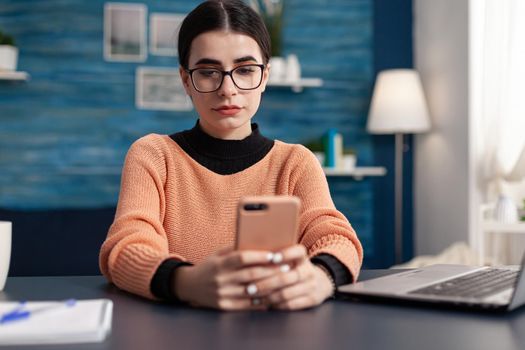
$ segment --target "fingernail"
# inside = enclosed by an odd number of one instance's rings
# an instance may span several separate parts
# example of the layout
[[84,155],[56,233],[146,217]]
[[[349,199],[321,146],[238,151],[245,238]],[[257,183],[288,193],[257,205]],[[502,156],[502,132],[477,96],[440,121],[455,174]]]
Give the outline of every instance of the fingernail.
[[280,271],[284,273],[288,272],[289,270],[290,272],[290,266],[287,264],[282,265],[280,267]]
[[274,264],[278,264],[282,262],[283,258],[283,255],[280,253],[274,253],[274,255],[272,261]]
[[270,252],[269,252],[266,257],[269,262],[273,261],[274,257],[274,253]]
[[256,285],[254,284],[249,284],[246,288],[246,293],[249,295],[254,295],[256,294],[258,290]]

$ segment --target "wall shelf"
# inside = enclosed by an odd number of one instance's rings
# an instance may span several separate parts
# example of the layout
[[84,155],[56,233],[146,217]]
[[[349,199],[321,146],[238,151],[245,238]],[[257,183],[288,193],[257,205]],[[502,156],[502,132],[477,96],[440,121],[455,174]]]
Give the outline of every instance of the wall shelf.
[[521,221],[522,222],[510,223],[505,223],[499,222],[495,220],[484,220],[482,225],[485,232],[496,233],[506,233],[521,234],[525,234],[525,222]]
[[267,86],[276,87],[289,87],[295,92],[300,92],[306,87],[321,87],[323,84],[323,80],[320,78],[302,78],[295,81],[269,81]]
[[0,80],[4,80],[23,81],[27,81],[30,77],[28,73],[27,72],[19,71],[0,71]]
[[[485,241],[487,237],[497,235],[525,235],[525,222],[521,221],[513,223],[508,223],[500,222],[496,220],[492,219],[484,219],[481,223],[481,237],[478,238],[478,247],[479,261],[480,265],[484,265],[486,261],[488,251],[490,247],[488,247],[486,241]],[[498,251],[498,245],[497,241],[493,243],[492,247],[496,246],[493,251]]]
[[333,168],[328,168],[324,167],[323,169],[326,175],[330,177],[352,177],[356,180],[360,180],[366,176],[384,176],[387,172],[385,167],[356,167],[352,170],[348,170]]
[[[490,236],[505,235],[525,235],[525,221],[519,221],[512,223],[502,222],[494,219],[494,213],[496,206],[494,202],[480,205],[480,216],[481,220],[480,225],[480,236],[477,240],[477,246],[479,257],[479,261],[480,265],[485,264],[489,248],[487,245],[486,239]],[[493,250],[498,252],[498,249]]]

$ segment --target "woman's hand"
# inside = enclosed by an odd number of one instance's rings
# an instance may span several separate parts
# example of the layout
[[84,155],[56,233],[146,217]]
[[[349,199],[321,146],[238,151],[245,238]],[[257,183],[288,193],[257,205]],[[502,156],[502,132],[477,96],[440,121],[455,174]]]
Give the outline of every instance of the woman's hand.
[[267,305],[262,304],[260,298],[255,298],[247,292],[247,286],[266,278],[271,278],[281,273],[278,266],[271,264],[273,254],[269,252],[255,251],[234,251],[230,249],[212,256],[203,262],[193,266],[186,266],[175,269],[173,290],[179,299],[196,306],[216,308],[224,310],[233,310],[268,309]]
[[[273,261],[282,264],[280,269],[282,272],[265,278],[264,280],[254,283],[256,292],[253,296],[260,297],[273,308],[285,310],[291,310],[302,309],[312,307],[320,304],[332,295],[334,291],[334,287],[326,272],[319,267],[311,263],[307,255],[305,247],[301,245],[296,245],[282,251],[282,261]],[[283,265],[289,267],[283,269]]]

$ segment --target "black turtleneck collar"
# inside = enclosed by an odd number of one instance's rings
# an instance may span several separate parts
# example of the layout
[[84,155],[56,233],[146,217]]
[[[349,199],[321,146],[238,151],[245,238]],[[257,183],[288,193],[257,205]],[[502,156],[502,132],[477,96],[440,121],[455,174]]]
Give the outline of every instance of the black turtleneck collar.
[[200,164],[212,171],[222,175],[234,174],[243,170],[253,165],[265,157],[274,145],[274,141],[267,138],[261,135],[257,124],[251,124],[252,132],[249,136],[241,140],[225,140],[212,137],[203,131],[197,121],[196,125],[191,129],[170,135],[171,138],[187,153]]

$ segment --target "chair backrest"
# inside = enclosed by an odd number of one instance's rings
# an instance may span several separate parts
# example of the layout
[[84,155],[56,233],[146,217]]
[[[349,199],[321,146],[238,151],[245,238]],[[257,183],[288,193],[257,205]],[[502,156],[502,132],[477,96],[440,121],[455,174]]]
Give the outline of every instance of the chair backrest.
[[34,211],[0,210],[0,220],[11,221],[13,225],[12,232],[12,246],[9,276],[43,276],[72,275],[99,275],[98,258],[100,247],[114,218],[115,208],[100,208],[98,209],[77,209]]

